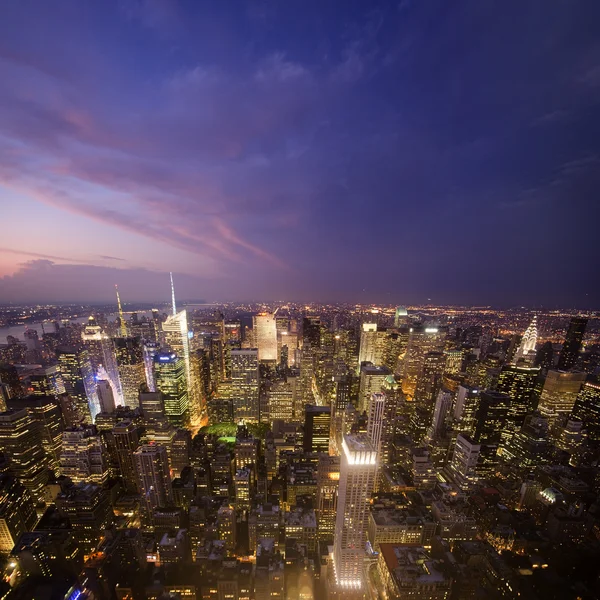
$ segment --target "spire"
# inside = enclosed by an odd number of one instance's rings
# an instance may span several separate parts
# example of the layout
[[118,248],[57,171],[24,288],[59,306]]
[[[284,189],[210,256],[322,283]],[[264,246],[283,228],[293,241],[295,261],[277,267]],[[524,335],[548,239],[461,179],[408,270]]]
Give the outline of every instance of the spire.
[[535,351],[537,343],[538,334],[537,325],[537,315],[535,315],[532,321],[526,330],[522,338],[522,340],[515,357],[515,362],[521,358],[525,358],[529,354]]
[[122,308],[117,284],[115,284],[115,288],[116,292],[120,324],[121,335],[124,337],[127,337],[127,331]]
[[176,308],[175,293],[174,289],[173,276],[171,271],[170,273],[171,288],[172,298],[172,304],[173,316],[177,315],[176,314]]

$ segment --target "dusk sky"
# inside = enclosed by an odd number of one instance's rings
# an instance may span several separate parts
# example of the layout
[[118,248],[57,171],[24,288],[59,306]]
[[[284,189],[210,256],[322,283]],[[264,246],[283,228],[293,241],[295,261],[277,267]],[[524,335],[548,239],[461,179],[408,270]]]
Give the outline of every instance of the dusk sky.
[[600,49],[598,0],[408,0],[392,2],[136,0],[6,0],[0,10],[0,301],[112,301],[116,282],[125,301],[169,299],[168,272],[173,270],[179,298],[214,300],[292,300],[530,305],[600,308]]

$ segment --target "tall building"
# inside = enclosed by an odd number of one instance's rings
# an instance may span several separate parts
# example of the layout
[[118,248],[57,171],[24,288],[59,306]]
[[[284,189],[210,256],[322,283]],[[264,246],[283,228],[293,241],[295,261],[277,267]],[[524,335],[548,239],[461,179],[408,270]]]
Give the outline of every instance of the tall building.
[[261,361],[277,361],[277,329],[275,315],[271,313],[262,313],[253,316],[253,325],[255,340],[258,350],[258,359]]
[[423,370],[425,359],[425,355],[430,352],[443,352],[444,346],[447,331],[444,327],[416,325],[410,328],[409,337],[406,353],[403,361],[402,376],[402,389],[408,400],[412,400],[414,398],[418,380]]
[[141,445],[134,453],[134,460],[139,482],[139,487],[147,517],[150,516],[154,508],[172,505],[174,499],[166,449],[158,444]]
[[21,534],[32,530],[37,520],[34,503],[30,494],[15,478],[7,474],[1,474],[0,479],[0,554],[7,555],[11,552]]
[[64,429],[64,422],[62,412],[58,402],[55,396],[51,396],[32,395],[24,398],[9,399],[7,405],[9,409],[19,410],[25,409],[39,428],[39,433],[41,437],[40,441],[47,458],[49,467],[53,470],[57,469],[60,456],[62,441],[62,433]]
[[124,405],[130,408],[134,409],[138,407],[138,395],[140,390],[140,386],[146,382],[145,366],[143,359],[143,347],[140,338],[134,337],[113,338]]
[[537,324],[537,314],[533,319],[530,325],[529,325],[521,339],[521,342],[517,350],[513,359],[513,363],[517,364],[521,361],[524,361],[528,363],[533,363],[535,359],[535,355],[538,335]]
[[117,405],[123,404],[122,399],[122,394],[114,348],[111,338],[107,334],[97,322],[94,317],[90,316],[87,324],[82,333],[82,341],[88,352],[89,357],[94,374],[102,378],[107,378],[111,384]]
[[102,485],[109,479],[109,472],[108,453],[103,438],[94,434],[93,429],[77,428],[64,431],[62,441],[59,470],[60,475],[68,477],[75,483],[82,482],[94,482]]
[[361,331],[359,354],[359,367],[364,363],[371,363],[378,366],[383,364],[386,343],[387,331],[384,329],[378,329],[377,323],[363,323]]
[[386,396],[382,393],[373,393],[370,398],[367,408],[368,421],[367,422],[367,434],[378,456],[381,457],[381,445],[385,416]]
[[189,422],[189,400],[186,373],[184,360],[174,352],[167,353],[161,352],[155,356],[155,372],[156,390],[163,394],[166,418],[177,427],[185,427]]
[[134,458],[134,453],[140,445],[140,433],[137,426],[129,420],[125,420],[115,425],[111,432],[111,438],[117,458],[120,472],[125,488],[128,492],[134,492],[138,491],[138,480]]
[[83,421],[89,424],[93,422],[100,409],[96,388],[94,373],[89,359],[88,350],[71,347],[58,347],[57,352],[58,361],[66,392],[73,400]]
[[317,474],[317,487],[316,510],[318,525],[318,533],[319,539],[332,541],[334,539],[338,497],[338,492],[340,476],[340,457],[321,454],[318,459]]
[[336,588],[341,592],[353,592],[364,593],[365,585],[363,574],[368,525],[369,500],[374,489],[377,465],[377,453],[370,440],[365,434],[344,436],[342,444],[338,501],[334,541],[333,562]]
[[464,490],[468,490],[472,488],[477,481],[476,470],[481,449],[481,445],[475,442],[468,435],[459,434],[457,437],[452,458],[450,465],[450,471],[457,485]]
[[161,420],[166,418],[163,394],[160,392],[140,392],[139,397],[139,406],[143,416],[146,421],[151,420]]
[[0,414],[0,449],[8,460],[9,470],[29,492],[35,501],[41,500],[43,496],[43,488],[48,480],[48,461],[41,442],[42,435],[39,423],[33,419],[26,409],[11,409]]
[[408,312],[406,308],[402,306],[397,306],[395,313],[394,322],[394,326],[397,328],[408,323],[409,319]]
[[99,401],[100,412],[108,414],[114,413],[116,407],[113,390],[108,380],[97,380],[97,393]]
[[231,353],[231,390],[234,418],[237,421],[244,420],[250,422],[258,422],[260,419],[259,396],[259,382],[260,378],[259,365],[259,355],[257,349],[233,349]]
[[58,365],[52,365],[50,366],[42,367],[31,374],[29,378],[30,388],[31,395],[46,396],[57,396],[66,392],[61,372]]
[[557,369],[565,371],[572,369],[575,365],[581,349],[588,319],[583,317],[573,317],[570,322],[559,358]]
[[331,422],[331,408],[323,406],[307,405],[305,409],[304,452],[319,452],[328,453],[329,449],[329,441]]
[[359,389],[358,410],[362,412],[366,410],[369,403],[370,399],[374,393],[379,393],[384,385],[387,377],[392,373],[385,367],[368,364],[362,364],[360,370],[360,380]]
[[535,409],[537,405],[537,386],[540,374],[540,367],[533,367],[510,365],[506,365],[501,370],[496,387],[497,391],[506,394],[511,398],[508,417],[509,421],[509,425],[513,431],[517,431],[524,422],[525,417]]
[[585,427],[591,440],[596,442],[600,440],[600,384],[594,382],[588,381],[584,383],[578,396],[572,411],[572,418],[581,421]]
[[541,394],[538,409],[542,415],[550,420],[554,420],[559,416],[567,414],[571,412],[575,404],[578,395],[586,378],[586,374],[577,372],[569,372],[557,370],[550,370],[547,374]]

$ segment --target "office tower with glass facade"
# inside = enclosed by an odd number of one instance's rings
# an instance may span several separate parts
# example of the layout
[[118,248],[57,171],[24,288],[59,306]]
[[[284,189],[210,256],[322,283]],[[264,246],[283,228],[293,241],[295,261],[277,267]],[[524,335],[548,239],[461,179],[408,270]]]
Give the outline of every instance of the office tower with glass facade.
[[336,590],[340,593],[357,594],[364,594],[365,584],[363,574],[368,525],[369,503],[375,484],[377,464],[377,453],[370,440],[365,434],[345,435],[342,444],[338,501],[335,530],[333,557],[333,564]]
[[586,379],[586,374],[578,372],[571,372],[556,370],[550,370],[547,374],[541,394],[538,409],[542,415],[547,418],[552,422],[558,417],[570,413],[574,406],[578,395]]
[[107,378],[112,386],[117,406],[123,404],[122,398],[122,394],[114,348],[112,340],[99,324],[94,317],[90,316],[87,324],[82,333],[82,341],[87,351],[94,374],[102,378]]
[[258,422],[260,418],[259,397],[259,384],[260,378],[258,349],[233,349],[231,353],[231,394],[235,421],[244,420],[250,422]]
[[143,347],[140,338],[134,337],[121,337],[113,339],[124,404],[128,407],[134,409],[138,407],[138,397],[141,385],[146,382],[145,366],[143,359]]
[[366,411],[371,397],[375,393],[380,393],[387,377],[391,375],[390,371],[385,367],[368,364],[362,364],[360,370],[359,396],[357,409],[361,412]]
[[583,317],[573,317],[570,322],[566,335],[565,340],[560,353],[557,368],[559,370],[567,371],[575,367],[581,348],[587,325],[588,319]]
[[185,427],[189,422],[189,400],[184,360],[179,356],[173,352],[167,353],[162,352],[155,356],[155,374],[156,390],[163,394],[166,418],[177,427]]
[[586,381],[583,385],[579,393],[570,418],[581,421],[584,425],[590,439],[596,442],[600,441],[600,383],[590,381]]
[[364,363],[371,363],[375,365],[383,365],[387,338],[387,331],[378,327],[377,323],[363,323],[361,331],[359,354],[359,367]]
[[91,424],[100,410],[96,389],[96,384],[93,369],[90,362],[87,350],[82,348],[66,347],[58,347],[57,353],[58,362],[64,383],[66,393],[72,398],[82,420],[87,424]]

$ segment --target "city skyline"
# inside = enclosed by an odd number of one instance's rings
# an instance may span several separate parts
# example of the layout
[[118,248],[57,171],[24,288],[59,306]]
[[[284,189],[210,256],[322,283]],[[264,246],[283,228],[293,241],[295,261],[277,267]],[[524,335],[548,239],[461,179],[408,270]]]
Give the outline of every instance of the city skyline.
[[33,0],[6,6],[1,24],[0,71],[5,90],[0,99],[0,203],[4,215],[0,256],[0,301],[11,302],[111,300],[114,283],[129,301],[162,297],[165,274],[174,271],[181,298],[372,302],[517,305],[521,304],[587,308],[600,306],[600,287],[593,275],[599,264],[594,246],[599,164],[597,92],[600,61],[593,24],[600,16],[598,3],[583,1],[576,12],[566,4],[505,4],[500,7],[470,0],[453,3],[392,2],[304,5],[251,2],[209,7],[186,1],[132,0],[95,5],[64,1],[58,11],[44,2]]

